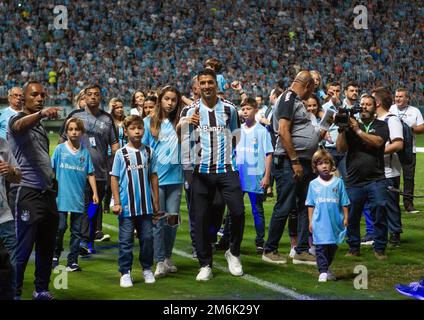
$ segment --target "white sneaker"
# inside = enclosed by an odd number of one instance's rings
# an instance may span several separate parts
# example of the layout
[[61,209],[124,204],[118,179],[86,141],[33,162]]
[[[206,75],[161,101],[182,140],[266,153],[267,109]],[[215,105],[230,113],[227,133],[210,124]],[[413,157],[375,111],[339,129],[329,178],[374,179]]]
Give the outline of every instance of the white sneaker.
[[133,285],[131,277],[130,272],[127,273],[122,275],[120,279],[120,286],[124,288],[132,287]]
[[289,256],[290,258],[294,258],[294,257],[296,253],[296,251],[293,246],[290,251]]
[[231,274],[235,276],[241,276],[243,275],[243,271],[240,259],[240,257],[237,257],[233,255],[230,251],[230,249],[228,249],[225,253],[225,257],[228,263],[228,267]]
[[313,245],[309,248],[308,252],[309,250],[309,254],[314,255],[312,256],[316,256],[316,247]]
[[329,269],[328,268],[327,275],[327,280],[331,281],[335,281],[337,280],[336,277],[333,272]]
[[197,276],[196,275],[196,280],[199,281],[207,281],[211,279],[213,277],[212,270],[209,266],[204,266],[206,267],[201,267]]
[[155,278],[151,270],[149,269],[147,270],[143,270],[143,275],[145,282],[145,283],[152,284],[150,283],[155,283]]
[[326,273],[320,273],[318,280],[318,282],[327,282],[328,276],[328,274]]
[[165,276],[167,272],[165,263],[163,262],[158,262],[156,266],[156,267],[155,271],[154,276],[160,278],[158,277],[163,277]]
[[174,273],[178,272],[177,271],[177,268],[173,262],[171,258],[166,258],[164,262],[165,266],[166,266],[167,272]]

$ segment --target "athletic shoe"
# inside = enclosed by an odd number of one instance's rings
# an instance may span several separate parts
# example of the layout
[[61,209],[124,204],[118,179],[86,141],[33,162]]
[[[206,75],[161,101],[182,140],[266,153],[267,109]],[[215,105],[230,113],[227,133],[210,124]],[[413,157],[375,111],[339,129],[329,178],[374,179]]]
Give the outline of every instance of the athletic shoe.
[[196,280],[199,281],[207,281],[211,279],[213,277],[212,270],[209,266],[204,266],[206,267],[201,267],[197,276],[196,275]]
[[286,258],[285,258],[281,255],[280,255],[278,251],[274,251],[274,252],[265,253],[265,251],[262,256],[262,260],[269,263],[280,264],[286,264],[287,262]]
[[406,205],[405,207],[405,211],[408,213],[413,214],[421,212],[418,210],[411,204],[412,205]]
[[120,287],[125,288],[132,287],[133,285],[131,276],[130,271],[127,273],[122,275],[120,279]]
[[44,291],[38,292],[34,291],[32,295],[32,299],[35,300],[54,300],[54,298],[52,294],[48,291]]
[[308,251],[310,255],[315,256],[316,256],[316,246],[312,245],[309,249]]
[[294,258],[294,257],[296,253],[295,249],[293,248],[295,247],[291,248],[289,255],[290,258]]
[[316,265],[316,258],[312,255],[307,252],[303,252],[301,253],[296,253],[294,257],[293,258],[293,264],[301,264],[312,265]]
[[375,257],[379,260],[385,260],[387,259],[387,255],[383,252],[385,251],[375,251],[374,253]]
[[345,255],[345,257],[359,257],[360,255],[360,251],[358,250],[352,250],[350,249]]
[[53,257],[52,264],[52,269],[55,269],[59,264],[59,257]]
[[361,238],[361,245],[373,245],[374,241],[372,236],[367,234],[365,236]]
[[326,273],[320,273],[319,275],[318,282],[327,282],[328,278],[328,274]]
[[95,239],[94,241],[96,242],[109,241],[111,237],[110,236],[109,234],[103,234],[103,232],[99,231],[100,232],[96,232]]
[[231,274],[235,276],[241,276],[243,275],[243,271],[240,258],[233,255],[230,251],[231,250],[227,250],[225,254],[225,257],[228,263],[228,268]]
[[401,285],[399,284],[395,286],[396,289],[400,294],[420,300],[424,300],[424,278],[419,282],[412,282],[408,285]]
[[143,270],[143,275],[145,282],[145,283],[150,284],[155,282],[155,278],[151,270],[149,269],[147,270]]
[[177,272],[177,268],[171,258],[165,258],[164,264],[165,264],[167,271],[168,272],[172,273],[176,273]]
[[83,256],[87,256],[91,254],[91,249],[89,249],[87,245],[83,244],[81,246],[80,244],[79,255]]
[[155,271],[154,276],[158,278],[166,276],[167,270],[166,266],[164,262],[158,262],[156,266],[156,267]]
[[261,246],[256,246],[256,253],[259,254],[263,254],[264,248]]
[[389,243],[392,247],[399,247],[400,245],[400,233],[392,233],[394,234],[390,234]]
[[70,272],[81,271],[82,271],[82,270],[78,264],[76,263],[72,263],[72,264],[67,266],[66,271]]
[[336,277],[333,272],[329,269],[327,271],[327,280],[331,281],[335,281],[337,280]]

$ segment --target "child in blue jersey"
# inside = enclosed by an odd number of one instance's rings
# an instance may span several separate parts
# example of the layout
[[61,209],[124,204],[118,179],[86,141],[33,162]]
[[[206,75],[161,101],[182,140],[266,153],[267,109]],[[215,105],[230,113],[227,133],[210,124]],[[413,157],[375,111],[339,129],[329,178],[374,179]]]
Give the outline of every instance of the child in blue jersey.
[[84,211],[84,197],[87,178],[93,192],[93,203],[98,204],[99,200],[95,180],[94,169],[89,151],[81,144],[81,137],[84,131],[84,125],[81,119],[71,118],[65,123],[65,130],[67,137],[67,141],[58,145],[54,151],[51,162],[59,188],[58,187],[57,203],[59,215],[59,224],[56,241],[53,263],[53,267],[58,266],[60,254],[63,250],[63,240],[67,225],[67,214],[70,213],[71,228],[70,249],[67,259],[67,270],[71,272],[81,270],[78,263],[79,244],[81,240],[81,231],[82,219]]
[[247,192],[251,203],[256,233],[256,250],[258,254],[262,254],[265,234],[265,220],[263,204],[266,198],[264,193],[269,185],[273,148],[270,135],[266,128],[256,122],[255,117],[258,111],[258,105],[254,98],[247,98],[242,102],[241,107],[242,117],[245,122],[241,127],[241,132],[240,139],[236,148],[236,161],[240,178],[241,186],[243,193]]
[[155,283],[155,278],[151,270],[153,263],[153,215],[157,213],[159,208],[159,198],[156,155],[151,148],[141,143],[144,132],[143,119],[137,115],[132,115],[125,118],[124,123],[125,134],[128,138],[128,143],[116,152],[111,174],[111,187],[114,200],[113,213],[119,216],[119,257],[118,262],[121,275],[120,282],[121,287],[132,287],[131,268],[132,270],[134,236],[134,230],[137,230],[140,248],[139,260],[142,267],[145,283]]
[[326,151],[321,149],[316,152],[312,158],[312,168],[319,176],[310,183],[305,204],[308,208],[309,224],[309,229],[313,236],[313,242],[316,246],[316,257],[319,274],[318,282],[325,282],[328,280],[335,280],[335,276],[332,273],[329,268],[334,258],[337,249],[337,245],[343,242],[346,232],[346,227],[348,224],[348,207],[350,203],[344,184],[343,180],[333,175],[333,173],[336,169],[334,161],[330,154]]
[[216,74],[216,78],[218,86],[218,92],[221,92],[222,96],[225,96],[225,93],[228,88],[230,88],[230,86],[227,82],[223,75],[220,73],[222,68],[222,62],[215,58],[208,58],[204,63],[204,68],[208,68],[213,70]]
[[158,160],[158,169],[160,212],[164,213],[163,218],[153,227],[154,245],[154,259],[156,263],[155,277],[163,277],[169,272],[173,273],[177,272],[177,268],[174,264],[171,258],[179,220],[179,213],[181,201],[183,181],[183,169],[181,164],[180,143],[176,130],[181,111],[181,94],[177,89],[171,86],[165,86],[160,90],[155,110],[153,116],[149,116],[144,119],[145,130],[143,138],[143,143],[151,147],[157,156]]

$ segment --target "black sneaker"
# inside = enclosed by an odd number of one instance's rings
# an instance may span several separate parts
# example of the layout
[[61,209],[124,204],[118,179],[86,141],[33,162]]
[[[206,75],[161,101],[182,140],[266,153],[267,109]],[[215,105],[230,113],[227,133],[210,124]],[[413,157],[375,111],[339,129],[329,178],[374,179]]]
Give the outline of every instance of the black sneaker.
[[257,254],[261,254],[262,255],[264,251],[264,250],[263,246],[256,246],[256,252]]
[[415,208],[412,204],[408,205],[405,205],[405,211],[408,213],[413,214],[421,212]]
[[374,241],[372,236],[368,234],[365,235],[365,236],[361,238],[361,245],[373,245]]
[[79,251],[79,255],[83,256],[87,256],[91,254],[91,250],[89,249],[87,245],[81,245]]
[[398,233],[392,233],[394,234],[390,234],[389,243],[392,247],[396,247],[400,246],[400,234]]
[[50,292],[48,291],[44,291],[38,292],[34,291],[32,297],[33,300],[54,300],[54,298]]
[[95,238],[95,242],[109,241],[110,239],[110,235],[108,234],[103,234],[103,232],[101,231],[97,231],[99,232],[96,232]]
[[66,271],[70,272],[81,271],[82,271],[82,270],[77,263],[71,263],[73,264],[68,265],[66,269]]

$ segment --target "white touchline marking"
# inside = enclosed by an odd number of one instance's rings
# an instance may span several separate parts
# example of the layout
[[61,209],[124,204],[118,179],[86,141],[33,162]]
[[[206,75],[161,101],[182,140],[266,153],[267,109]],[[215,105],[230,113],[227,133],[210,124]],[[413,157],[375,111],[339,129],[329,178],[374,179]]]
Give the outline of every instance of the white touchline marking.
[[[307,295],[303,295],[296,292],[280,285],[267,281],[261,279],[248,274],[244,274],[240,278],[276,292],[281,293],[289,297],[293,298],[297,300],[315,300]],[[174,248],[172,252],[178,255],[192,260],[192,255],[178,249]],[[109,224],[103,223],[103,226],[108,229],[117,232],[119,231],[119,228]],[[228,269],[215,262],[214,263],[214,267],[224,272],[229,273]]]

